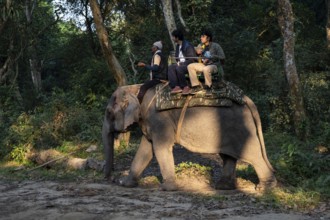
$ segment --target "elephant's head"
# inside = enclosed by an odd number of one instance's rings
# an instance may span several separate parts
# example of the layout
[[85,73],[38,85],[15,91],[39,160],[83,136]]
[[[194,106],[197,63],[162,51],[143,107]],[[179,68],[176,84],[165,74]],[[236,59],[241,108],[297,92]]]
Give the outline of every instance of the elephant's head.
[[136,96],[129,91],[123,87],[119,87],[113,94],[107,106],[106,110],[106,114],[107,120],[110,124],[110,130],[113,132],[125,132],[127,128],[135,122],[138,122],[140,115],[140,105],[138,100]]
[[105,156],[106,162],[104,172],[105,170],[105,177],[109,178],[113,169],[114,151],[114,142],[115,134],[121,132],[125,132],[129,126],[136,122],[138,122],[140,117],[140,105],[138,100],[136,96],[137,92],[141,85],[133,85],[131,86],[123,86],[118,88],[112,95],[108,103],[106,108],[102,131],[102,138],[105,152]]

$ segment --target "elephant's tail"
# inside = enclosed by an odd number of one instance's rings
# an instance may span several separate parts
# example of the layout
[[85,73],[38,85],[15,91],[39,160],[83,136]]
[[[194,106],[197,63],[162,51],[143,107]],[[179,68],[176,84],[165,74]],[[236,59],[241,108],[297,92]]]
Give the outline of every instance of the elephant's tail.
[[261,123],[260,116],[257,109],[256,105],[254,103],[249,97],[245,96],[244,95],[244,99],[246,102],[247,107],[249,108],[252,115],[257,129],[257,133],[261,147],[262,155],[268,167],[274,172],[275,172],[274,168],[273,168],[268,159],[265,146]]

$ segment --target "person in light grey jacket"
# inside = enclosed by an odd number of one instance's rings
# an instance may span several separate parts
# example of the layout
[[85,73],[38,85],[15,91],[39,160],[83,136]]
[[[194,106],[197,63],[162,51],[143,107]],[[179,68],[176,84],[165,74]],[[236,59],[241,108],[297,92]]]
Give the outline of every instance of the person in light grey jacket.
[[204,75],[206,90],[206,95],[211,95],[212,79],[212,73],[216,73],[219,71],[223,72],[222,69],[222,65],[224,64],[225,56],[224,52],[222,48],[219,44],[212,41],[213,34],[208,30],[204,30],[201,35],[201,42],[196,49],[196,53],[201,56],[197,63],[192,63],[188,65],[189,76],[192,88],[189,90],[189,94],[194,94],[202,90],[204,88],[200,84],[197,75],[203,73]]

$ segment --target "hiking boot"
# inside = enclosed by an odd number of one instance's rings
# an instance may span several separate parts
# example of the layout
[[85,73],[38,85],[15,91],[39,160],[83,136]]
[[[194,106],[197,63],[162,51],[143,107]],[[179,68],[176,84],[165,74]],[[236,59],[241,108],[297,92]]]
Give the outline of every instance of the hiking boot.
[[207,88],[206,89],[205,96],[208,97],[213,95],[212,89],[213,88],[209,87]]
[[175,86],[171,91],[171,94],[175,94],[183,92],[182,91],[182,90],[179,86]]
[[182,91],[182,95],[189,95],[190,94],[190,90],[192,90],[188,87],[190,86],[185,86]]
[[203,90],[204,89],[200,86],[195,86],[191,88],[189,93],[193,95]]

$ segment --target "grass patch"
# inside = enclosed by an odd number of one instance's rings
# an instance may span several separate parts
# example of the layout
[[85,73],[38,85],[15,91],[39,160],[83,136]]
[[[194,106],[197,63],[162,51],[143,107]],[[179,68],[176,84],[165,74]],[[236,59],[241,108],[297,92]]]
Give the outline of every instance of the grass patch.
[[271,204],[275,205],[274,206],[297,211],[307,211],[315,209],[322,201],[320,193],[313,191],[305,191],[304,189],[300,188],[279,187],[275,189],[270,191],[269,191],[262,196],[258,198],[259,202]]
[[158,177],[154,176],[149,176],[139,179],[139,186],[148,188],[153,187],[158,187],[160,184],[160,179],[159,181]]
[[249,180],[255,184],[259,183],[258,182],[258,177],[254,169],[250,164],[243,162],[240,161],[237,163],[236,170],[237,177],[240,177],[244,179]]
[[214,203],[219,204],[219,202],[223,202],[228,199],[227,198],[227,197],[222,195],[216,194],[202,195],[202,196],[199,194],[192,194],[193,198],[193,203],[196,204],[205,204],[209,203],[210,204]]
[[208,166],[204,166],[196,163],[188,162],[183,162],[177,165],[176,164],[175,171],[177,175],[179,175],[183,173],[188,176],[198,176],[200,175],[205,176],[209,178],[211,178],[211,173],[212,168]]

